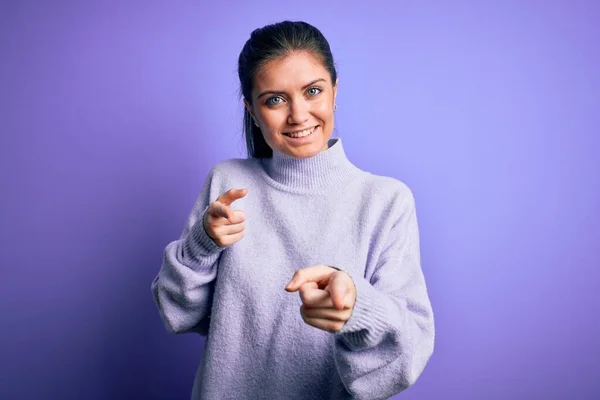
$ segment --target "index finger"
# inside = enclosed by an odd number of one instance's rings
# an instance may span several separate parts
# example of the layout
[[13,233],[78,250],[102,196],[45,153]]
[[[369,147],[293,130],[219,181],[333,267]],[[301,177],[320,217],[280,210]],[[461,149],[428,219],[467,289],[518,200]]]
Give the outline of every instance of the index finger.
[[247,194],[247,189],[235,189],[233,188],[228,191],[220,195],[217,200],[218,201],[226,205],[231,205],[234,201],[243,197]]

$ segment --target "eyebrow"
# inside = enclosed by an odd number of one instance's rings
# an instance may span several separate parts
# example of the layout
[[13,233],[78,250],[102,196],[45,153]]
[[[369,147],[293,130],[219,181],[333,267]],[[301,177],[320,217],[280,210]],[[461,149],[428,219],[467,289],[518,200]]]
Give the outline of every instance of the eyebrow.
[[[257,100],[258,99],[267,94],[285,94],[285,92],[279,91],[267,90],[262,92],[257,96]],[[303,86],[302,89],[303,90],[312,85],[318,82],[322,81],[326,82],[326,79],[322,78],[319,78]]]

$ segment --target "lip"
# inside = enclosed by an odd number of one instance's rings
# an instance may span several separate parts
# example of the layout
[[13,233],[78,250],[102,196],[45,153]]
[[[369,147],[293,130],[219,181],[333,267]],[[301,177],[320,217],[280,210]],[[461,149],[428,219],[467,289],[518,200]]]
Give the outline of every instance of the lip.
[[302,145],[311,142],[321,128],[321,127],[322,126],[318,125],[314,127],[312,133],[307,136],[300,138],[293,138],[284,134],[283,136],[291,143],[294,145]]
[[301,132],[305,130],[314,128],[318,126],[319,125],[314,125],[316,126],[310,126],[305,128],[292,131],[287,131],[283,133],[285,134],[296,133]]

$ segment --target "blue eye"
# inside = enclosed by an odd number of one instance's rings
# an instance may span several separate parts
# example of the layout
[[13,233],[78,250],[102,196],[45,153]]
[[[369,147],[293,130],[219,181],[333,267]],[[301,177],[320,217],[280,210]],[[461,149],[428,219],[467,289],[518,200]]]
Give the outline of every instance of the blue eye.
[[281,100],[281,97],[277,96],[272,96],[274,97],[271,97],[266,100],[266,104],[269,105],[276,105],[280,103],[281,102],[274,102],[271,100],[275,100],[277,99]]
[[[265,101],[266,106],[275,106],[280,104],[285,100],[280,96],[272,96]],[[321,93],[322,92],[322,88],[318,87],[309,87],[311,88],[307,89],[307,93],[309,97],[313,97]]]
[[322,89],[318,87],[313,87],[309,88],[307,92],[308,92],[310,96],[314,96],[318,94],[322,91]]

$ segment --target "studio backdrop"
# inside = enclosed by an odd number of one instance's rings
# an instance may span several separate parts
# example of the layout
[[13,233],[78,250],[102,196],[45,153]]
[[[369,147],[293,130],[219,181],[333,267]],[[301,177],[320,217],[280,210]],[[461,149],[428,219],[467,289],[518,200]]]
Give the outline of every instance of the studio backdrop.
[[168,335],[152,299],[150,284],[160,268],[164,246],[178,237],[210,167],[228,158],[246,157],[236,64],[239,52],[253,29],[285,19],[306,21],[321,29],[331,45],[339,76],[335,137],[342,137],[349,160],[362,169],[404,181],[414,193],[421,237],[421,260],[435,316],[436,338],[434,354],[417,383],[396,399],[599,399],[598,356],[600,349],[598,282],[600,278],[600,161],[600,56],[600,2],[566,1],[409,1],[331,2],[189,1],[165,2],[3,1],[0,7],[0,247],[0,399],[188,399],[194,375],[203,354],[204,338],[196,334]]

